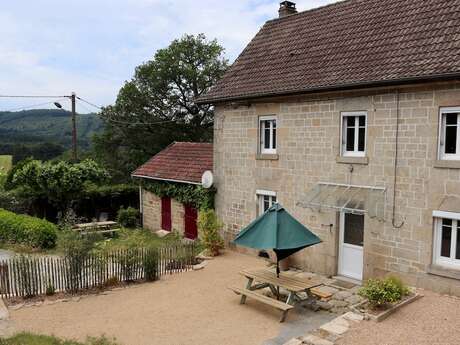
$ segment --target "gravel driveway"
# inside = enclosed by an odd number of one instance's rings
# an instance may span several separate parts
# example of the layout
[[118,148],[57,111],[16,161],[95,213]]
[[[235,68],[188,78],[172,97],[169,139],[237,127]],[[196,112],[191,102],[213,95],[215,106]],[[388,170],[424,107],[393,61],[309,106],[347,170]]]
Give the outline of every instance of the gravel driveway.
[[161,281],[109,292],[108,294],[86,297],[77,302],[60,303],[20,309],[10,313],[17,330],[25,330],[45,334],[52,334],[62,337],[83,340],[88,336],[98,336],[103,334],[115,338],[124,345],[228,345],[259,345],[263,343],[273,345],[282,344],[292,337],[299,336],[329,320],[334,315],[326,313],[314,313],[301,308],[301,314],[294,312],[290,313],[284,325],[279,323],[280,311],[248,299],[247,305],[240,305],[238,297],[226,287],[235,284],[243,286],[246,280],[237,273],[244,268],[266,267],[266,262],[257,258],[228,251],[223,255],[210,261],[203,270],[189,272],[162,277]]
[[455,297],[442,296],[429,291],[421,291],[425,296],[398,311],[387,319],[380,323],[368,322],[362,322],[353,328],[341,339],[337,343],[337,345],[460,345],[460,299]]

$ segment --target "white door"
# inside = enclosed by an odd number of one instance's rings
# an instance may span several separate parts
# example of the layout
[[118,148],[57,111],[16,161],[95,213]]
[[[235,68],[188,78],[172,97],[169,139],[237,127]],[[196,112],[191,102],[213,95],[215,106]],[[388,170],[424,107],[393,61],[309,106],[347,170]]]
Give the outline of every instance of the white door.
[[341,275],[358,280],[362,280],[363,272],[363,251],[364,229],[364,215],[358,215],[347,213],[341,213],[340,216],[339,255],[338,274]]

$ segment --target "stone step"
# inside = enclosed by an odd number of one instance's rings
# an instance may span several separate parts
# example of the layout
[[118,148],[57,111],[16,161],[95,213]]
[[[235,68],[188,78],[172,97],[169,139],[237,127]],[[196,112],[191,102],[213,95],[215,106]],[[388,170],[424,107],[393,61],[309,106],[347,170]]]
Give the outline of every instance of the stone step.
[[301,338],[303,342],[303,344],[310,345],[334,345],[331,341],[322,338],[311,334],[309,334]]

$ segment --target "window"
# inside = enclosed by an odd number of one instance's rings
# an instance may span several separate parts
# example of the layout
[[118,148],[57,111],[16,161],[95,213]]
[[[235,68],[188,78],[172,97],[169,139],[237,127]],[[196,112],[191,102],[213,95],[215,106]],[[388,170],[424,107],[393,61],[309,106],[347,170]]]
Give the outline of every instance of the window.
[[258,215],[261,215],[270,208],[273,204],[277,202],[276,192],[261,190],[257,190],[256,193],[258,204]]
[[[460,269],[460,214],[458,214],[447,212],[436,211],[433,213],[440,213],[444,216],[443,218],[439,217],[435,218],[435,235],[434,258],[434,263],[440,265]],[[449,215],[449,214],[453,214],[456,219]],[[446,216],[452,217],[453,218],[446,218]]]
[[264,116],[259,118],[260,136],[260,154],[276,154],[276,116]]
[[342,114],[341,152],[343,156],[347,156],[364,157],[366,148],[366,122],[367,114],[364,112],[347,112]]
[[440,116],[439,155],[439,159],[452,160],[460,160],[460,137],[459,133],[460,119],[460,107],[455,108],[440,108]]

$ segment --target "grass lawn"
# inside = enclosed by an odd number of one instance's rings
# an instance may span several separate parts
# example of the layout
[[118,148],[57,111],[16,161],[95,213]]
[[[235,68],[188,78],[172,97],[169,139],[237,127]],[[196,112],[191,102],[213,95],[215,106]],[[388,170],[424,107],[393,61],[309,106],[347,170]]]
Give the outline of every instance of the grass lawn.
[[0,345],[117,345],[117,343],[108,339],[104,337],[98,338],[90,338],[84,343],[68,340],[64,340],[51,336],[37,335],[30,333],[20,333],[10,338],[4,339],[0,339]]
[[96,243],[96,250],[114,250],[138,247],[155,247],[171,244],[180,240],[180,238],[174,233],[169,234],[166,236],[161,238],[149,230],[143,229],[122,229],[114,237],[103,240]]

